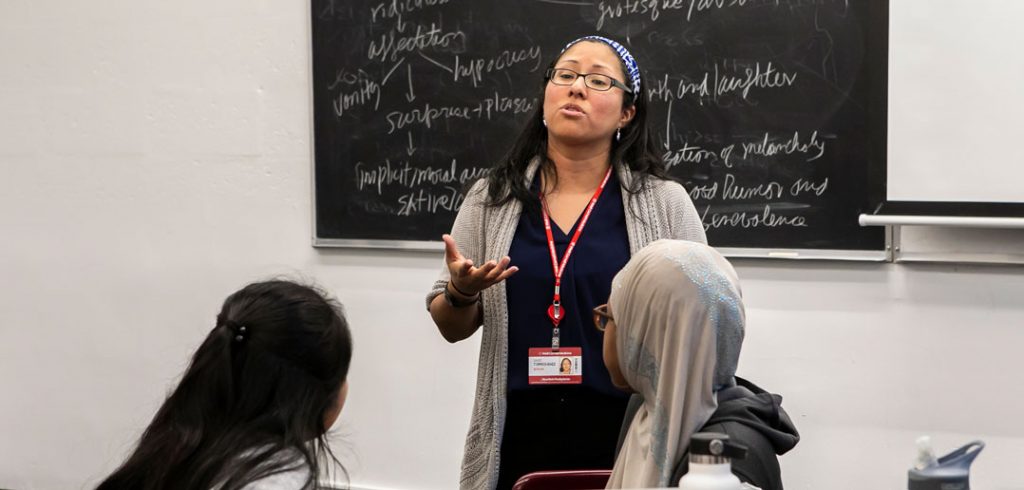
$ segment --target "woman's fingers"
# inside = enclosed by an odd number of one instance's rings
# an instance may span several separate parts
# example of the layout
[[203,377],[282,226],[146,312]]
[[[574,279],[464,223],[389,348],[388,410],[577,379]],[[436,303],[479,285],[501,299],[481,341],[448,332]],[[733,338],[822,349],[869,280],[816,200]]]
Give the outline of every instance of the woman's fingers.
[[507,269],[496,279],[495,283],[503,281],[515,274],[520,268],[513,266]]
[[473,265],[472,260],[468,259],[463,259],[458,268],[458,272],[460,276],[470,275],[472,273]]
[[472,274],[473,270],[473,264],[472,260],[465,258],[461,253],[452,236],[448,234],[443,234],[442,239],[445,245],[445,260],[449,267],[450,273],[453,279],[457,277],[461,278]]
[[479,267],[473,267],[473,261],[460,255],[450,235],[443,235],[446,246],[446,260],[449,260],[449,267],[451,272],[452,280],[460,291],[476,293],[504,280],[518,271],[518,267],[509,267],[510,260],[508,256],[496,261],[491,259]]
[[442,239],[445,244],[445,258],[448,263],[456,262],[463,259],[463,258],[453,237],[448,234],[443,234]]
[[479,269],[478,272],[487,272],[481,279],[484,284],[483,289],[503,281],[514,274],[518,271],[518,267],[514,266],[509,267],[510,262],[510,258],[507,256],[496,262],[489,262],[488,265],[493,263],[493,267],[488,267],[487,271],[483,268]]
[[510,259],[507,255],[497,262],[494,267],[489,270],[487,275],[485,279],[492,284],[497,281],[497,280],[506,269],[510,263]]
[[474,275],[481,279],[486,280],[491,272],[498,266],[498,263],[492,260],[487,262],[475,271]]
[[519,269],[517,266],[512,266],[502,270],[493,280],[493,283],[498,283],[505,280],[515,274]]

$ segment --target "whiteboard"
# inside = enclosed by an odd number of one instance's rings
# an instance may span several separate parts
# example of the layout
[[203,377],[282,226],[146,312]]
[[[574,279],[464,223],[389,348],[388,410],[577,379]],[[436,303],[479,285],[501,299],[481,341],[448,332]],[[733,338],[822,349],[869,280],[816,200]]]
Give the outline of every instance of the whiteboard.
[[1024,33],[1019,20],[1024,17],[1024,0],[896,0],[890,2],[888,120],[887,196],[889,201],[1024,202],[1024,92]]

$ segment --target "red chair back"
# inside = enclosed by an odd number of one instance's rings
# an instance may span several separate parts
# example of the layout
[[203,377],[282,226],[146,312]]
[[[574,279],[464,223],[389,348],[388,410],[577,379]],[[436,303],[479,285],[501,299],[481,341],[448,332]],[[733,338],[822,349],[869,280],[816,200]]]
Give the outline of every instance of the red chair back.
[[611,474],[611,470],[567,470],[563,471],[544,471],[529,473],[519,478],[513,487],[513,490],[585,490],[604,489]]

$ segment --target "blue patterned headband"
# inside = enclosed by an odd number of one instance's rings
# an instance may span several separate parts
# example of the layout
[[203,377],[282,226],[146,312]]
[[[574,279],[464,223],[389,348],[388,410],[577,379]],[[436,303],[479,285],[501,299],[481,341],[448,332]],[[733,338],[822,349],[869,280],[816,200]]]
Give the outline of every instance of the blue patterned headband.
[[626,48],[614,40],[600,36],[592,35],[579,38],[569,43],[563,48],[562,53],[563,53],[572,46],[579,42],[587,40],[594,40],[602,42],[611,47],[618,55],[626,68],[627,75],[631,81],[633,96],[640,97],[640,83],[641,85],[640,71],[636,61]]

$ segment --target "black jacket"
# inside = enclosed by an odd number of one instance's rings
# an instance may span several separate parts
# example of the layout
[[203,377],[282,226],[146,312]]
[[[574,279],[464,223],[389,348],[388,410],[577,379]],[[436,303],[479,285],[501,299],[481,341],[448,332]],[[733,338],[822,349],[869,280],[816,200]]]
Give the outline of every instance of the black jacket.
[[[718,407],[708,422],[701,428],[701,432],[715,432],[727,434],[731,440],[748,447],[745,459],[732,461],[732,471],[740,480],[765,490],[783,490],[781,474],[777,456],[785,453],[794,447],[799,440],[799,435],[788,415],[781,406],[782,396],[769,393],[746,380],[736,377],[737,385],[721,390],[718,394]],[[642,398],[634,394],[627,409],[620,435],[619,448],[622,444],[629,426],[642,402]],[[681,477],[688,472],[688,450],[680,458],[676,465],[671,484],[676,485]]]

